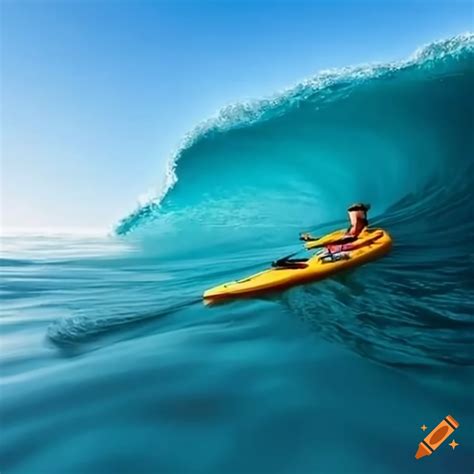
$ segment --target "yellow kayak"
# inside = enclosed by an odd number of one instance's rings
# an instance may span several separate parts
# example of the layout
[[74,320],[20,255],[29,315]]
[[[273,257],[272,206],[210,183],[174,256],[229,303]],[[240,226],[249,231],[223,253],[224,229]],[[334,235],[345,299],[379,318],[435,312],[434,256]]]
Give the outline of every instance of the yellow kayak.
[[339,230],[321,238],[304,244],[308,250],[318,247],[323,247],[323,250],[304,261],[299,260],[287,266],[283,264],[242,279],[219,285],[204,292],[203,297],[208,300],[249,295],[270,290],[281,289],[301,283],[323,279],[341,271],[358,266],[385,255],[391,248],[392,240],[389,234],[381,229],[365,229],[354,242],[340,245],[337,241],[345,236],[346,230]]

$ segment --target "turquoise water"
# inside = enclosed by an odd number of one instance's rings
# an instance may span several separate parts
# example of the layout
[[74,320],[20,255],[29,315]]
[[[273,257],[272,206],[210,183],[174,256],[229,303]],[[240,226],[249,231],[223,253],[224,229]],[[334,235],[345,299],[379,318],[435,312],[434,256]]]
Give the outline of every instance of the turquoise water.
[[[170,162],[169,172],[155,197],[119,222],[113,236],[11,234],[2,237],[1,425],[0,470],[6,473],[368,473],[472,473],[474,445],[473,367],[474,363],[473,274],[473,192],[474,40],[470,34],[428,46],[403,63],[356,68],[324,73],[270,99],[229,107],[191,132]],[[308,229],[318,235],[345,225],[345,207],[356,199],[373,203],[372,222],[390,231],[395,247],[387,257],[332,279],[257,298],[208,307],[200,300],[203,289],[263,269],[273,259],[298,249],[297,233]],[[430,430],[449,413],[461,423],[453,438],[460,444],[454,451],[445,443],[432,456],[416,461],[413,454],[424,435],[419,426],[426,424]]]

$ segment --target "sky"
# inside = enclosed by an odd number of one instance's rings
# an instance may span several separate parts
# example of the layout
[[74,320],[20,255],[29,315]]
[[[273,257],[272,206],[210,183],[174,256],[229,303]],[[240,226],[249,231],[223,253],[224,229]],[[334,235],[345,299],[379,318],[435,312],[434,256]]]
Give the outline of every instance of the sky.
[[187,131],[229,103],[268,96],[324,69],[378,61],[400,60],[407,57],[418,47],[429,42],[473,30],[473,5],[467,0],[330,1],[250,0],[195,1],[85,0],[46,1],[0,0],[1,157],[0,176],[1,229],[109,229],[122,217],[136,207],[138,196],[161,184],[166,161]]

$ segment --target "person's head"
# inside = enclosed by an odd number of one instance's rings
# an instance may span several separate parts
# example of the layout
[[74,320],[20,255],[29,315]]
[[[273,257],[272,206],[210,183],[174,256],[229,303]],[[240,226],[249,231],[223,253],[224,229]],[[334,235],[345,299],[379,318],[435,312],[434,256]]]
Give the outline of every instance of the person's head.
[[348,212],[350,221],[352,227],[356,228],[360,228],[364,227],[368,225],[367,214],[370,208],[370,204],[359,203],[355,203],[348,208]]
[[363,212],[365,215],[370,209],[370,204],[359,203],[355,203],[350,206],[349,205],[348,211],[349,213],[354,212]]

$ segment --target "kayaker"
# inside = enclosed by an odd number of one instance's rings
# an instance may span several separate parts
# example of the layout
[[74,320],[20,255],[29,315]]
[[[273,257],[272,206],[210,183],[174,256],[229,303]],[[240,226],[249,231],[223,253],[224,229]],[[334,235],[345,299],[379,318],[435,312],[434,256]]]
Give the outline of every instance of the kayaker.
[[[350,242],[356,240],[359,235],[369,224],[367,214],[370,209],[370,204],[359,203],[355,203],[350,206],[347,211],[349,216],[350,226],[345,234],[340,241],[346,242]],[[311,241],[318,239],[313,237],[308,233],[304,233],[300,235],[300,239],[306,241]]]
[[348,208],[348,212],[350,223],[351,224],[346,234],[347,237],[353,237],[357,238],[364,229],[369,226],[367,214],[370,209],[370,204],[359,203],[355,203]]

